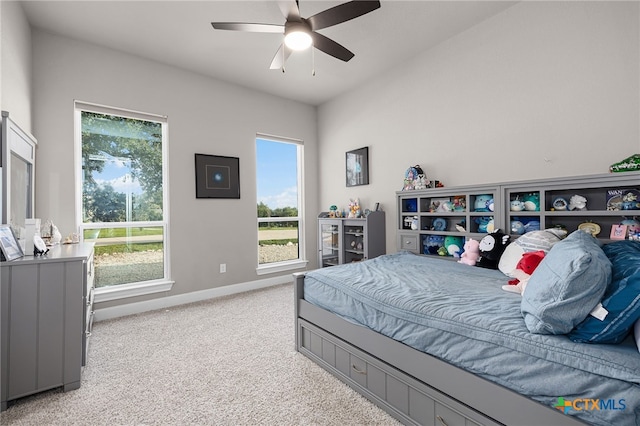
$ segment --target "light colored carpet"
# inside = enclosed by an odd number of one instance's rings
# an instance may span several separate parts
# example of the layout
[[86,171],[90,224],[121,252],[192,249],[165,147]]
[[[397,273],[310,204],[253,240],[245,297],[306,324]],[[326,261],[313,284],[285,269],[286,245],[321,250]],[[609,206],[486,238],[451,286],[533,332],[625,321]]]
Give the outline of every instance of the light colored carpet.
[[64,393],[59,389],[20,399],[0,415],[2,425],[193,425],[395,425],[399,423],[294,349],[293,290],[291,283],[270,288],[193,304],[96,323],[93,330],[88,363],[84,371],[80,389]]

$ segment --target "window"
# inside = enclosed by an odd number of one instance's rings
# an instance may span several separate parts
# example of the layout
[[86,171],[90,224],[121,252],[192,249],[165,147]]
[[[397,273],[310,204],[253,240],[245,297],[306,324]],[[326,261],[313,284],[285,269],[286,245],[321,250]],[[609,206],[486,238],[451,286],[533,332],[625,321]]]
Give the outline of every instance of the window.
[[167,121],[165,117],[76,102],[75,123],[76,127],[77,173],[77,216],[80,220],[79,229],[82,240],[95,243],[95,280],[97,302],[170,289],[169,275],[167,231],[168,223],[168,196],[164,183],[166,179],[166,132]]
[[297,268],[305,265],[302,212],[302,166],[303,146],[302,142],[258,135],[256,139],[257,212],[258,246],[258,273],[274,272]]

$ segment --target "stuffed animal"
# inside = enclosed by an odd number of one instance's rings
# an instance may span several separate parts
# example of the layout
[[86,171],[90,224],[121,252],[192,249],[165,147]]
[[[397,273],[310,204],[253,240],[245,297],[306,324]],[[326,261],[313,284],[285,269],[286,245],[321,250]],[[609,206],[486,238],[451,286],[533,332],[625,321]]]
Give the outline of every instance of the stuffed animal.
[[558,242],[565,238],[568,235],[566,229],[554,228],[547,228],[549,229],[528,232],[516,239],[513,244],[509,244],[501,256],[498,266],[498,269],[506,275],[510,277],[524,253],[541,250],[547,253]]
[[510,275],[515,278],[508,281],[508,285],[501,286],[505,291],[514,292],[522,295],[524,292],[530,277],[541,262],[545,256],[545,252],[541,250],[530,252],[525,252],[515,268]]
[[571,211],[577,210],[580,211],[587,210],[587,200],[585,197],[578,195],[572,195],[569,201],[568,209]]
[[431,254],[433,255],[438,254],[438,250],[444,245],[444,236],[440,235],[427,235],[423,240],[423,254]]
[[494,201],[492,195],[486,194],[481,195],[477,195],[475,199],[474,208],[475,212],[483,212],[494,211]]
[[468,239],[464,245],[464,250],[460,257],[459,263],[467,264],[468,265],[475,266],[478,260],[480,254],[479,249],[479,241],[472,239]]
[[523,201],[519,199],[519,196],[516,196],[515,200],[510,201],[510,210],[513,211],[517,212],[522,211],[525,209],[525,205]]
[[473,220],[478,224],[478,232],[483,233],[490,233],[494,231],[495,230],[494,226],[494,220],[492,216],[480,216],[482,217],[477,217]]
[[349,213],[348,217],[351,218],[357,218],[361,217],[361,211],[358,198],[354,198],[356,199],[351,199],[349,205]]
[[454,256],[462,250],[463,246],[463,237],[451,236],[446,236],[444,240],[444,246],[447,255]]
[[540,206],[539,193],[535,192],[537,193],[530,193],[526,195],[525,196],[523,202],[524,200],[524,206],[525,210],[530,211],[538,211],[540,210]]
[[504,233],[499,229],[498,229],[482,238],[479,245],[480,257],[476,266],[478,266],[490,269],[498,269],[498,263],[502,254],[509,243],[510,236]]

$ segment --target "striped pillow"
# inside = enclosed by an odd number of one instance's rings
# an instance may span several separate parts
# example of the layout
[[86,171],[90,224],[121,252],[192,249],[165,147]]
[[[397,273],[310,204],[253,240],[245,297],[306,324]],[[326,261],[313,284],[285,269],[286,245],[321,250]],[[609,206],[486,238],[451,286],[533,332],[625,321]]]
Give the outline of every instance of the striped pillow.
[[612,280],[605,292],[601,304],[608,312],[607,316],[602,321],[590,315],[568,334],[570,339],[577,342],[596,343],[621,343],[631,331],[635,322],[640,319],[640,242],[636,241],[625,240],[603,245],[603,251],[612,263]]

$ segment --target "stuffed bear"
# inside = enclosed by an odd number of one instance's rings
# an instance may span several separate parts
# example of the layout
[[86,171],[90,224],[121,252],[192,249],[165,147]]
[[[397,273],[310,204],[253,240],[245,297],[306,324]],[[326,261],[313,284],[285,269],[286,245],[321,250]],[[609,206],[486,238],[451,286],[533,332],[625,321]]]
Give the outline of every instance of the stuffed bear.
[[468,265],[475,266],[477,261],[479,257],[479,241],[472,239],[468,239],[464,245],[464,250],[460,257],[459,263],[467,264]]
[[523,294],[528,283],[528,281],[533,272],[542,261],[545,256],[545,252],[542,250],[537,250],[539,251],[527,252],[523,254],[514,271],[510,275],[516,278],[508,281],[508,285],[501,286],[506,291],[517,293],[522,295]]
[[483,237],[479,245],[480,256],[477,265],[478,266],[490,269],[498,269],[498,264],[501,256],[510,241],[509,240],[510,236],[503,233],[499,228],[497,230]]

